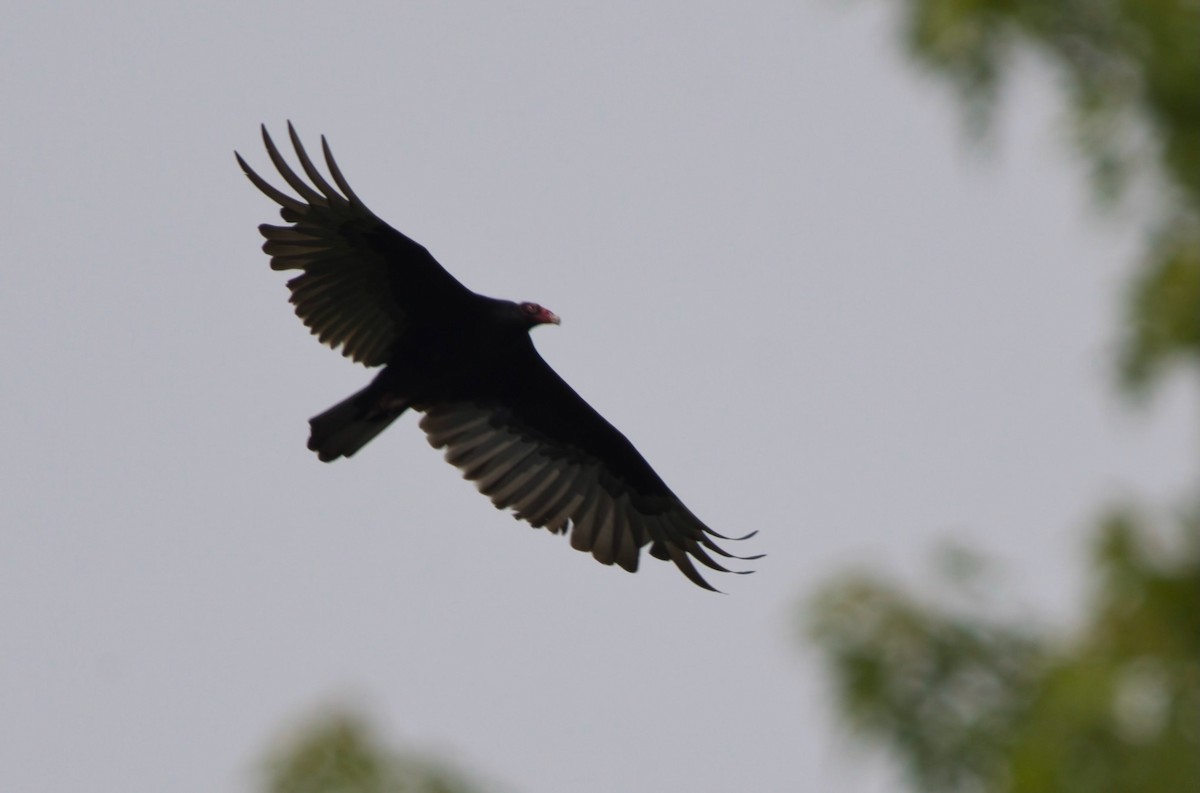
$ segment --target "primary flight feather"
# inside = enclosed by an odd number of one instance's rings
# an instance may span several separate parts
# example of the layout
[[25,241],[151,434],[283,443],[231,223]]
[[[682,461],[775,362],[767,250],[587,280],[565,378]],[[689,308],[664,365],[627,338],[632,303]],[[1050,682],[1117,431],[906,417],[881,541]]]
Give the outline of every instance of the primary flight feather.
[[739,559],[718,546],[712,538],[729,539],[709,529],[675,496],[630,442],[577,394],[537,353],[528,332],[539,324],[559,324],[559,317],[537,304],[494,299],[474,293],[454,278],[420,245],[375,216],[352,191],[322,137],[327,177],[314,165],[289,122],[288,132],[305,180],[290,167],[263,127],[263,139],[272,164],[299,199],[270,185],[237,154],[239,165],[254,185],[279,205],[285,225],[259,225],[273,269],[300,271],[288,284],[296,313],[320,341],[363,365],[384,367],[367,387],[310,420],[309,446],[323,461],[352,456],[409,408],[424,413],[419,424],[430,442],[497,506],[538,527],[569,535],[572,547],[590,553],[602,563],[636,571],[643,546],[653,557],[671,561],[695,584],[713,590],[696,569],[693,559],[716,571],[731,572],[710,555]]

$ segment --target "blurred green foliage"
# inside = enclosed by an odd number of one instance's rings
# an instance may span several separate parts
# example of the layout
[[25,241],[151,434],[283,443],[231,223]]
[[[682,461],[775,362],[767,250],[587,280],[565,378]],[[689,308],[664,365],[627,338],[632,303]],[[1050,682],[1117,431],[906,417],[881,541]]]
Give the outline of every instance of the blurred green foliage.
[[1128,324],[1121,362],[1121,373],[1124,381],[1135,393],[1154,382],[1170,363],[1200,356],[1200,216],[1181,220],[1160,234],[1148,253],[1146,266],[1134,279],[1128,310]]
[[1117,514],[1105,521],[1095,549],[1092,597],[1085,626],[1075,634],[1066,636],[968,612],[959,613],[927,603],[871,577],[848,577],[827,588],[813,605],[810,628],[830,667],[839,709],[860,737],[885,744],[900,759],[916,791],[1006,791],[1010,793],[1173,793],[1200,790],[1200,522],[1190,520],[1176,536],[1170,556],[1147,547],[1148,530],[1129,515]]
[[1070,108],[1075,146],[1090,164],[1097,196],[1108,200],[1122,195],[1130,184],[1142,185],[1155,217],[1131,292],[1124,331],[1119,374],[1129,393],[1144,394],[1169,368],[1182,363],[1200,365],[1200,168],[1200,4],[1194,0],[902,0],[907,47],[915,60],[933,74],[948,80],[957,88],[973,130],[987,130],[1006,76],[1013,71],[1016,55],[1029,52],[1056,72]]
[[[1015,621],[1000,621],[966,595],[982,576],[970,567],[960,576],[958,597],[929,604],[873,575],[845,576],[829,585],[809,605],[809,630],[831,671],[838,710],[862,740],[886,746],[901,761],[915,790],[1023,793],[1099,793],[1200,791],[1200,520],[1190,516],[1172,536],[1170,556],[1150,548],[1156,531],[1123,511],[1106,518],[1096,532],[1091,600],[1082,629],[1058,634]],[[1151,209],[1146,247],[1132,274],[1117,371],[1127,394],[1146,395],[1169,371],[1200,366],[1200,0],[901,0],[908,50],[917,63],[954,86],[963,102],[970,130],[978,134],[989,130],[1004,82],[1025,52],[1056,72],[1070,110],[1074,146],[1090,164],[1096,198],[1109,202],[1131,193]]]
[[341,712],[332,712],[319,717],[295,734],[268,762],[265,789],[268,793],[471,793],[480,789],[467,784],[458,774],[413,754],[397,752],[383,747],[374,737],[373,732],[362,718]]

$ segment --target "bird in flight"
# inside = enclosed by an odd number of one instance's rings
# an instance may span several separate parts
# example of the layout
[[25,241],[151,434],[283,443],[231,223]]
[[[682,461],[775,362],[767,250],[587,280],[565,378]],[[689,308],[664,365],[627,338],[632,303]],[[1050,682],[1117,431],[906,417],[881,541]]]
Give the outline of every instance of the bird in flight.
[[259,225],[272,269],[300,271],[287,283],[296,314],[319,340],[357,363],[383,368],[368,386],[311,419],[308,446],[323,462],[351,456],[410,408],[423,414],[419,424],[432,445],[498,507],[538,528],[569,535],[572,548],[592,554],[599,562],[635,572],[644,546],[654,558],[671,561],[692,583],[716,591],[698,572],[692,560],[716,571],[733,572],[713,558],[760,559],[736,556],[720,548],[712,538],[731,539],[710,529],[680,501],[628,440],[563,381],[535,350],[528,331],[541,324],[559,324],[559,317],[539,304],[487,298],[464,287],[423,247],[374,215],[350,188],[322,136],[323,155],[332,183],[315,167],[289,121],[289,136],[306,182],[288,164],[263,126],[262,136],[270,160],[298,198],[273,187],[235,153],[239,165],[251,182],[278,205],[285,225]]

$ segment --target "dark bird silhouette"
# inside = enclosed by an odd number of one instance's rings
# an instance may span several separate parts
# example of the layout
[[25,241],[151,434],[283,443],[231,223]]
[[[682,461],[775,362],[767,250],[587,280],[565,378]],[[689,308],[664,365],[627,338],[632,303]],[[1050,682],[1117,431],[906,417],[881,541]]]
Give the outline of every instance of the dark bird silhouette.
[[500,509],[508,508],[532,526],[569,534],[572,547],[592,554],[599,562],[636,572],[641,548],[648,545],[651,556],[672,562],[695,584],[711,590],[691,560],[718,571],[731,572],[709,555],[741,559],[717,546],[712,538],[730,539],[709,529],[676,497],[630,442],[563,381],[535,350],[528,331],[539,324],[559,324],[559,317],[536,303],[519,303],[482,296],[464,287],[420,245],[375,216],[351,190],[322,136],[323,155],[332,183],[313,165],[290,122],[289,135],[307,182],[288,165],[263,126],[263,140],[272,163],[299,199],[271,186],[236,155],[239,165],[253,184],[280,206],[285,226],[259,225],[273,269],[301,271],[287,283],[296,313],[321,341],[361,365],[384,367],[367,387],[310,420],[309,446],[323,462],[351,456],[410,408],[424,414],[419,423],[431,444]]

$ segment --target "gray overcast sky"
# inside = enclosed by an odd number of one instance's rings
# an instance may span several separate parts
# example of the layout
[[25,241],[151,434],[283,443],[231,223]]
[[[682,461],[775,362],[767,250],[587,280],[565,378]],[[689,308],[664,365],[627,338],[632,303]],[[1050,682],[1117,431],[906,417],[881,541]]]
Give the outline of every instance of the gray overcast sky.
[[[887,767],[859,761],[830,717],[816,660],[793,640],[796,601],[846,565],[880,567],[916,581],[936,540],[968,542],[1004,560],[1016,610],[1048,619],[1069,615],[1079,600],[1081,538],[1099,508],[1125,495],[1167,500],[1192,474],[1193,394],[1171,389],[1144,415],[1124,413],[1108,386],[1120,288],[1139,235],[1133,220],[1104,224],[1089,210],[1078,167],[1064,154],[1050,77],[1031,64],[1007,104],[994,158],[968,153],[951,99],[904,64],[883,4],[639,2],[597,3],[7,3],[0,33],[0,262],[5,455],[0,458],[0,791],[252,791],[258,759],[286,725],[327,703],[359,702],[394,739],[429,749],[520,792],[888,790]],[[371,375],[318,345],[291,313],[282,275],[269,271],[255,226],[275,215],[234,166],[234,148],[268,171],[256,126],[263,120],[281,135],[288,117],[313,144],[325,132],[356,191],[384,218],[422,242],[464,283],[487,294],[543,302],[565,320],[535,333],[544,357],[633,440],[694,511],[722,533],[762,530],[744,549],[769,554],[753,577],[713,577],[728,596],[705,594],[660,562],[630,577],[498,513],[428,447],[409,416],[351,461],[323,466],[304,448],[308,418],[362,385]]]

